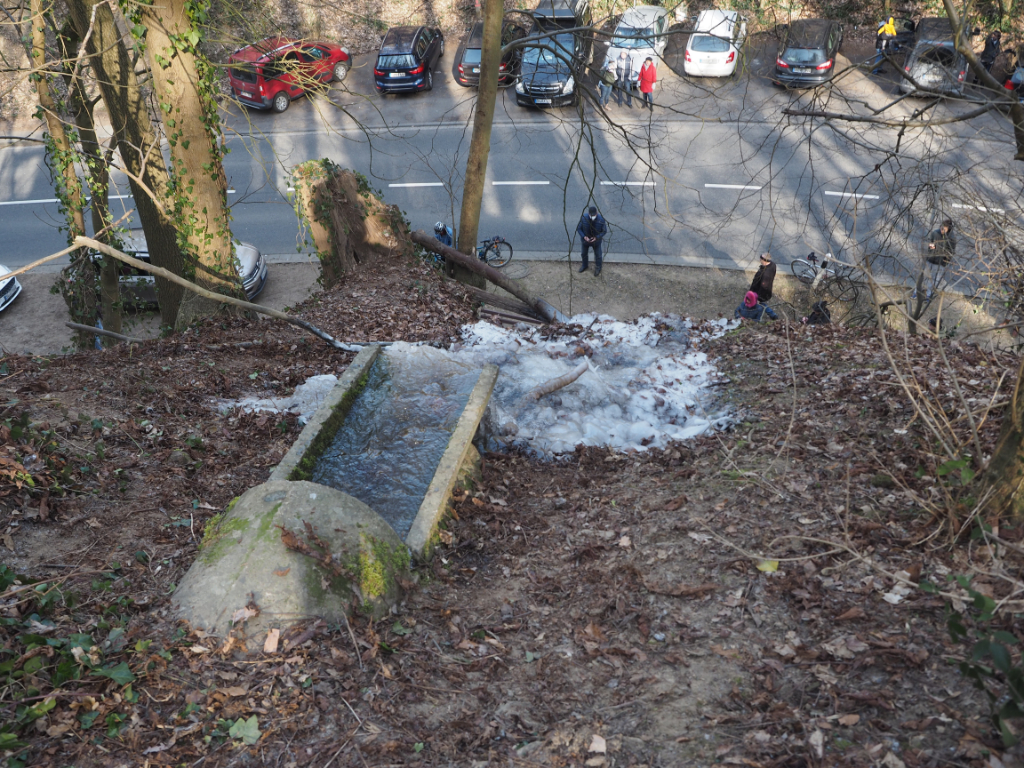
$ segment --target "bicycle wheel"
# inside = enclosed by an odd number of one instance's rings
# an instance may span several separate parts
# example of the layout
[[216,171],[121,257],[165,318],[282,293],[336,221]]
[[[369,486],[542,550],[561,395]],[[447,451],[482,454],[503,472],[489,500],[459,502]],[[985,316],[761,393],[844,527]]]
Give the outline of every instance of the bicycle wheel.
[[500,268],[507,264],[511,259],[513,254],[513,247],[507,242],[501,241],[499,242],[492,242],[486,249],[484,254],[486,263],[490,266],[496,268]]
[[792,260],[790,267],[793,274],[800,282],[806,285],[812,284],[819,270],[807,261],[800,259]]
[[828,282],[825,288],[826,293],[833,299],[840,302],[848,303],[855,302],[859,295],[859,288],[856,283],[846,277],[837,277]]

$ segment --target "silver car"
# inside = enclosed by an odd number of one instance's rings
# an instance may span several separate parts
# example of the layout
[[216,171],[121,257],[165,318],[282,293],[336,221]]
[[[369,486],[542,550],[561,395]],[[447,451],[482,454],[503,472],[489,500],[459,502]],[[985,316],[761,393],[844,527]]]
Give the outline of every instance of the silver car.
[[623,13],[609,45],[605,65],[618,59],[622,50],[635,58],[632,76],[633,83],[638,80],[640,66],[646,57],[650,57],[657,63],[665,49],[667,42],[667,32],[670,25],[668,14],[665,8],[653,6],[636,6],[627,10]]
[[[235,240],[234,246],[238,269],[247,298],[251,301],[263,291],[267,277],[267,264],[259,250],[253,245]],[[120,262],[119,278],[120,290],[123,299],[142,304],[157,304],[155,280],[152,274],[140,270]],[[142,229],[133,229],[121,237],[124,253],[146,263],[150,262],[149,248]],[[98,269],[101,255],[93,254],[92,258]]]
[[20,293],[22,289],[21,285],[15,277],[3,277],[10,274],[11,270],[0,264],[0,312],[11,304]]

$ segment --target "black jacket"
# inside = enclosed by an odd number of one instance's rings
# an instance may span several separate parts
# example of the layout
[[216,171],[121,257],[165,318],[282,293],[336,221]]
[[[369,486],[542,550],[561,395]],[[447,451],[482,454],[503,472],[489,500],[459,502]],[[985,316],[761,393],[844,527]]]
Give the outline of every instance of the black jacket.
[[577,228],[577,233],[581,239],[585,237],[591,237],[595,238],[599,243],[607,233],[607,227],[605,219],[598,213],[594,221],[591,221],[589,214],[585,212],[582,217]]
[[982,63],[989,66],[993,63],[1000,54],[1001,46],[1001,40],[991,33],[985,40],[984,49],[979,58]]
[[773,261],[768,264],[760,267],[754,277],[750,290],[758,294],[759,302],[766,303],[772,298],[773,290],[773,284],[777,269],[776,265]]

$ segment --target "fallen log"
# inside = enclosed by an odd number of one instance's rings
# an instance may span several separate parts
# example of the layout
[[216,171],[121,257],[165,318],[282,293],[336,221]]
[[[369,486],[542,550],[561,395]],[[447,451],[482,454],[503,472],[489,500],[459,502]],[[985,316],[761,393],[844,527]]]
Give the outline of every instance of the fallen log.
[[486,305],[491,305],[500,309],[535,318],[542,321],[545,319],[533,308],[516,298],[483,290],[475,287],[466,285],[464,287],[474,299]]
[[94,327],[72,322],[65,322],[65,326],[75,330],[81,331],[90,334],[95,334],[115,339],[119,341],[130,343],[142,343],[143,340],[126,336],[118,333]]
[[500,321],[504,321],[514,323],[522,323],[534,326],[540,325],[542,321],[530,316],[485,307],[480,310],[481,315],[485,315],[493,316]]
[[436,238],[422,231],[411,232],[412,241],[424,248],[448,259],[481,276],[520,299],[541,315],[543,319],[549,322],[567,322],[568,318],[544,300],[533,296],[517,281],[504,275],[478,258],[469,256],[439,242]]
[[539,385],[532,390],[524,397],[524,401],[532,400],[535,401],[546,395],[565,387],[577,380],[589,367],[589,360],[585,360],[572,371],[562,376],[550,380]]

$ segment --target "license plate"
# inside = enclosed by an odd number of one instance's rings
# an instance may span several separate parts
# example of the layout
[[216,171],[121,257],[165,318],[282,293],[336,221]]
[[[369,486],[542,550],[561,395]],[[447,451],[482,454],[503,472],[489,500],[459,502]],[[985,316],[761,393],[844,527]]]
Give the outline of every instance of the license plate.
[[405,73],[401,73],[391,72],[393,73],[389,73],[389,77],[394,78],[403,77]]
[[240,96],[243,98],[249,98],[249,99],[253,98],[252,94],[245,92],[240,92]]
[[794,67],[794,72],[800,74],[808,74],[812,72],[813,71],[809,68],[804,68],[796,67],[795,69]]
[[535,103],[538,104],[551,104],[553,100],[549,99],[543,99],[537,98],[539,99],[535,99]]
[[480,72],[480,68],[476,67],[472,68],[472,73],[477,74],[481,73]]

